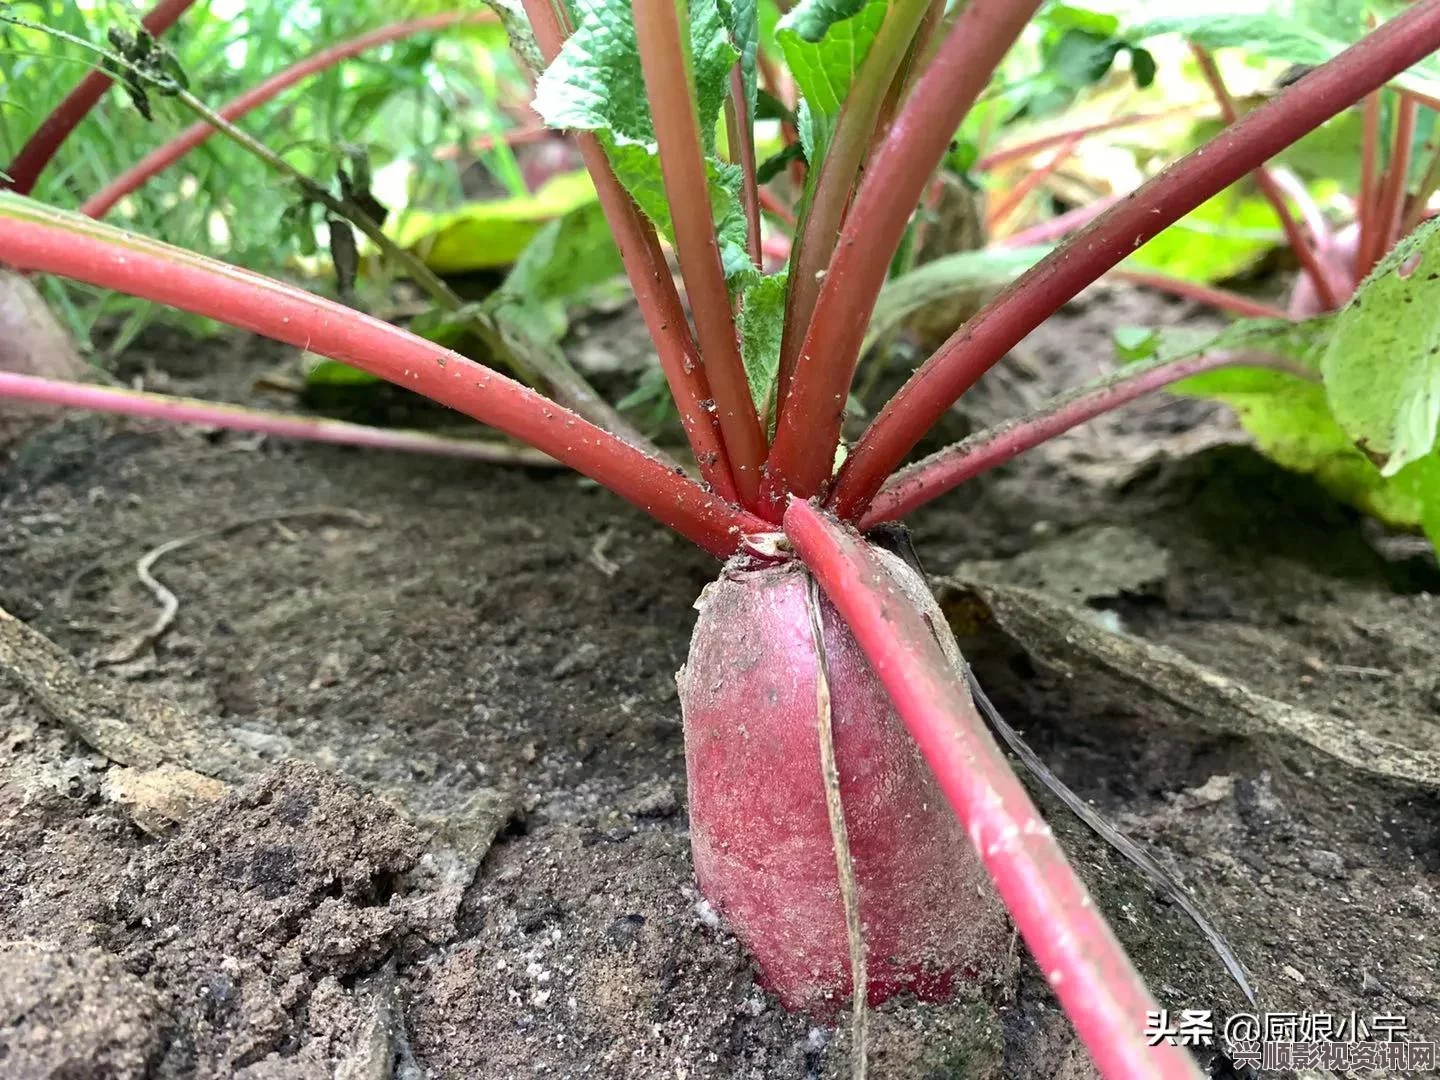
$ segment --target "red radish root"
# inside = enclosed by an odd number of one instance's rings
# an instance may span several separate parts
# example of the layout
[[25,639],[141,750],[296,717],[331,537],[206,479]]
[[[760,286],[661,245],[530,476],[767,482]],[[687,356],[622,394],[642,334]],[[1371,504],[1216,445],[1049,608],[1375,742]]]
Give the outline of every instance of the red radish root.
[[880,551],[806,501],[792,498],[784,516],[785,533],[855,636],[851,644],[868,658],[970,839],[1032,953],[1105,1080],[1199,1080],[1200,1073],[1185,1048],[1162,1042],[1151,1047],[1141,1036],[1146,1015],[1158,1008],[979,716],[962,676],[963,661],[935,600]]
[[[88,368],[75,349],[68,334],[58,322],[33,284],[23,275],[0,268],[0,380],[12,377],[42,377],[69,382],[83,380],[89,376]],[[26,403],[0,400],[0,447],[17,438],[34,423],[60,411],[56,402]]]
[[75,349],[67,333],[55,318],[34,285],[23,275],[0,268],[0,372],[67,380],[82,380],[88,376],[88,368]]
[[[700,613],[687,663],[677,678],[684,718],[692,846],[701,890],[752,954],[765,984],[788,1008],[828,1015],[851,996],[850,952],[821,766],[816,690],[818,659],[811,618],[809,575],[797,561],[757,567],[741,557],[732,561],[696,603]],[[829,683],[832,731],[868,961],[868,1002],[874,1006],[901,992],[936,1001],[951,994],[958,982],[984,978],[1007,951],[1009,924],[976,854],[847,626],[827,599],[819,602]],[[896,576],[927,596],[925,583],[902,560],[882,551]]]

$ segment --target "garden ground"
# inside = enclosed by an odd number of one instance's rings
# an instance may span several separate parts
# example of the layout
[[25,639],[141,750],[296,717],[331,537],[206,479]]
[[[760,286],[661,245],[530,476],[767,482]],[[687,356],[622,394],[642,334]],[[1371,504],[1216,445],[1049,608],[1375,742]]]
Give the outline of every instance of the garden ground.
[[[812,1078],[848,1075],[848,1036],[784,1014],[756,985],[744,953],[694,891],[686,833],[683,747],[673,676],[685,658],[695,596],[717,570],[709,558],[575,476],[277,442],[75,415],[29,432],[0,473],[0,607],[59,645],[0,675],[0,1055],[7,1077],[381,1077]],[[916,546],[991,697],[1061,779],[1160,857],[1211,914],[1250,972],[1264,1010],[1403,1015],[1417,1034],[1440,1039],[1440,797],[1435,784],[1375,775],[1384,762],[1342,761],[1294,737],[1245,725],[1145,672],[1106,667],[1077,632],[1044,637],[1010,609],[1038,603],[1051,619],[1121,627],[1263,695],[1432,756],[1440,747],[1440,572],[1418,541],[1387,534],[1247,449],[1223,409],[1166,397],[1087,427],[947,498],[915,521]],[[883,1079],[1090,1077],[1090,1066],[1018,941],[992,982],[943,1007],[896,1003],[873,1018],[871,1074]],[[1038,795],[1055,829],[1162,1004],[1230,1013],[1245,1004],[1193,924],[1044,792]],[[988,423],[1103,369],[1114,324],[1186,319],[1188,308],[1092,289],[985,380],[954,425]],[[291,352],[238,337],[197,344],[155,328],[126,354],[124,372],[171,391],[284,408],[255,378],[295,363]],[[175,623],[152,647],[142,637],[159,609],[134,568],[146,551],[200,533],[153,566],[180,603]],[[641,349],[622,320],[594,328],[586,350]]]

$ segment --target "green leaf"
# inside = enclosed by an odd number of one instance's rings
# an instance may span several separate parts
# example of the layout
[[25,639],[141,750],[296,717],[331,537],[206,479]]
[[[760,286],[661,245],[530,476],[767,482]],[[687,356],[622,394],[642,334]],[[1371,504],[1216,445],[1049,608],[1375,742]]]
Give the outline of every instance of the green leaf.
[[768,415],[777,380],[786,299],[787,273],[756,277],[744,291],[743,302],[738,321],[742,356],[750,389],[758,411],[762,417]]
[[1085,87],[1097,82],[1107,74],[1117,54],[1123,48],[1122,44],[1112,38],[1081,30],[1067,30],[1046,57],[1046,65],[1062,84],[1068,87]]
[[1117,355],[1124,362],[1142,361],[1155,355],[1160,343],[1159,332],[1150,328],[1138,327],[1118,327],[1113,332],[1113,339]]
[[778,23],[775,36],[802,96],[801,133],[812,169],[823,159],[837,115],[887,13],[887,0],[801,0]]
[[598,199],[588,173],[580,171],[555,176],[532,195],[469,204],[443,214],[411,209],[385,230],[400,247],[416,251],[431,269],[443,274],[512,266],[546,223]]
[[935,259],[886,283],[875,305],[862,347],[862,354],[884,337],[904,324],[909,317],[931,304],[955,293],[1000,287],[1009,283],[1040,260],[1052,249],[1048,245],[1009,249],[998,248],[961,252]]
[[555,343],[569,330],[569,307],[587,291],[623,273],[622,261],[599,203],[589,203],[545,225],[520,256],[503,284],[487,301],[485,307],[501,320],[522,326],[533,340]]
[[1211,351],[1258,351],[1290,360],[1311,378],[1271,368],[1231,367],[1207,372],[1172,385],[1170,392],[1224,402],[1232,407],[1261,452],[1283,467],[1312,477],[1339,499],[1394,526],[1423,528],[1433,543],[1440,547],[1440,455],[1434,452],[1387,478],[1354,444],[1332,414],[1325,386],[1318,379],[1322,363],[1337,334],[1339,315],[1328,315],[1298,323],[1276,320],[1240,320],[1217,334],[1187,328],[1165,328],[1142,332],[1127,329],[1121,353],[1124,359],[1162,363]]
[[1119,18],[1114,14],[1089,10],[1064,4],[1049,4],[1040,17],[1050,27],[1067,30],[1072,29],[1082,30],[1098,36],[1115,36],[1119,27]]
[[1303,64],[1322,64],[1338,51],[1335,39],[1307,27],[1300,21],[1276,14],[1219,13],[1163,16],[1131,29],[1130,34],[1138,41],[1175,32],[1207,49],[1238,47],[1274,59]]
[[1193,281],[1214,282],[1233,277],[1252,267],[1282,239],[1279,222],[1271,205],[1262,197],[1231,188],[1215,196],[1137,249],[1126,261],[1126,267],[1152,270]]
[[1365,280],[1337,319],[1337,329],[1321,368],[1335,418],[1358,446],[1378,464],[1387,478],[1433,451],[1440,422],[1440,220],[1431,220],[1400,241]]
[[758,97],[757,66],[757,56],[760,32],[757,0],[718,0],[721,15],[729,32],[732,45],[739,51],[741,73],[749,116],[754,120],[757,114]]
[[347,386],[367,386],[379,384],[382,380],[369,372],[326,358],[314,357],[314,363],[308,363],[303,367],[306,386],[340,387]]
[[1104,79],[1121,53],[1129,53],[1132,78],[1139,89],[1147,88],[1155,79],[1156,65],[1152,55],[1120,32],[1120,20],[1116,15],[1062,4],[1045,4],[1032,24],[1040,69],[1018,79],[1007,78],[1007,88],[998,96],[1006,101],[1003,115],[1006,122],[1023,117],[1036,118],[1059,112],[1072,103],[1084,91]]
[[496,13],[509,38],[511,46],[523,62],[534,72],[542,71],[545,65],[523,6],[523,0],[483,0],[486,6]]
[[763,186],[780,173],[792,161],[803,160],[804,154],[803,147],[798,141],[785,146],[778,152],[765,160],[757,167],[756,174],[757,183]]
[[[618,178],[663,235],[673,240],[673,230],[638,50],[631,7],[625,0],[573,0],[571,14],[576,28],[557,57],[538,81],[532,105],[552,127],[594,132],[607,153]],[[729,86],[729,73],[740,57],[716,0],[694,0],[688,5],[691,64],[700,129],[706,158],[708,186],[722,259],[729,277],[752,268],[745,251],[746,225],[740,202],[741,172],[715,156],[715,134]]]
[[[1186,14],[1165,14],[1145,20],[1127,30],[1127,38],[1138,41],[1170,33],[1180,34],[1209,50],[1238,46],[1260,57],[1296,64],[1315,65],[1327,61],[1366,35],[1367,14],[1392,15],[1397,10],[1394,5],[1366,0],[1272,0],[1257,10]],[[1413,66],[1394,81],[1399,85],[1430,96],[1440,92],[1440,62],[1433,57]],[[1156,4],[1158,10],[1174,10],[1174,4]]]

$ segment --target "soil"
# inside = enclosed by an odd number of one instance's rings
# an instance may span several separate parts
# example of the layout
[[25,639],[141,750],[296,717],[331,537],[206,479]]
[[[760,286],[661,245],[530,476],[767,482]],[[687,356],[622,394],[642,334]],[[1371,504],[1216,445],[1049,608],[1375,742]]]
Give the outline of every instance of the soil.
[[[376,1077],[817,1078],[849,1076],[849,1032],[786,1014],[758,987],[745,953],[695,891],[688,849],[682,740],[673,676],[685,658],[695,596],[718,567],[606,493],[565,473],[496,468],[72,415],[11,445],[0,481],[0,606],[80,662],[75,694],[34,694],[0,674],[0,1070],[7,1077]],[[1010,576],[1251,687],[1417,749],[1440,750],[1440,571],[1420,543],[1384,532],[1251,452],[1222,408],[1164,397],[1076,432],[949,497],[914,521],[917,550],[930,573]],[[1406,1017],[1414,1036],[1440,1037],[1440,795],[1426,784],[1376,776],[1289,738],[1235,734],[1098,670],[1054,668],[994,629],[965,638],[980,681],[1060,779],[1154,853],[1208,911],[1253,978],[1261,1010]],[[900,1080],[1078,1078],[1094,1075],[1042,978],[1017,941],[1006,978],[939,1007],[894,1001],[872,1018],[871,1076]],[[1034,784],[1066,848],[1160,1001],[1171,1009],[1249,1009],[1192,922]],[[1193,310],[1128,292],[1092,291],[1044,327],[947,421],[962,432],[1106,368],[1114,324],[1193,319]],[[175,392],[294,408],[254,379],[297,358],[285,350],[240,338],[197,343],[155,328],[125,355],[126,372]],[[153,567],[180,602],[176,622],[155,645],[116,655],[158,612],[134,565],[157,544],[194,536]],[[127,743],[64,715],[92,693],[151,717],[163,702],[171,726]],[[1212,1049],[1199,1049],[1213,1075],[1245,1075]]]

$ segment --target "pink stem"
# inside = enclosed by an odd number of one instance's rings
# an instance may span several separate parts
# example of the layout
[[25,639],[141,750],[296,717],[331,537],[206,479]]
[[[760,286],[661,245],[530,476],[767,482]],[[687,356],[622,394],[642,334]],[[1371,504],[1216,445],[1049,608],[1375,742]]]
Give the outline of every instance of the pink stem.
[[771,192],[766,188],[761,187],[759,191],[759,203],[762,209],[790,228],[792,231],[796,228],[797,220],[793,211],[785,205]]
[[62,214],[18,198],[0,199],[0,260],[18,271],[52,273],[193,312],[357,367],[444,404],[528,444],[588,476],[722,559],[734,551],[745,533],[765,529],[763,523],[563,407],[496,372],[391,325],[286,284],[79,217]]
[[676,253],[691,302],[697,340],[735,485],[743,504],[752,508],[757,501],[761,469],[768,446],[749,388],[713,222],[705,160],[692,88],[675,0],[634,0],[636,34],[658,147],[663,182],[672,217]]
[[976,162],[975,169],[981,172],[988,172],[1008,163],[1028,158],[1046,150],[1065,144],[1073,139],[1082,139],[1091,135],[1126,127],[1150,123],[1182,116],[1193,115],[1197,110],[1195,106],[1185,105],[1153,113],[1131,114],[1086,126],[1045,136],[1023,143],[998,149],[982,157]]
[[994,230],[1016,211],[1028,196],[1040,187],[1070,157],[1081,138],[1077,133],[1061,144],[1045,163],[1026,172],[1014,186],[987,216],[986,229]]
[[[653,225],[643,216],[610,167],[606,153],[593,133],[575,132],[574,137],[596,189],[601,206],[617,246],[690,445],[706,483],[727,502],[738,502],[738,495],[717,419],[705,406],[711,395],[702,362],[666,258]],[[525,0],[525,9],[545,63],[553,63],[570,32],[550,0]]]
[[[1339,307],[1339,298],[1346,290],[1337,288],[1317,249],[1304,236],[1289,209],[1282,191],[1265,166],[1255,168],[1253,179],[1275,212],[1293,252],[1312,282],[1323,308],[1331,311]],[[1238,110],[1213,57],[1208,51],[1192,45],[1192,50],[1199,64],[1202,74],[1212,89],[1227,124],[1234,124],[1239,118]]]
[[1199,1080],[1200,1072],[1186,1050],[1164,1042],[1149,1047],[1141,1034],[1155,1003],[978,714],[960,673],[953,668],[924,618],[886,568],[857,534],[798,498],[792,499],[783,518],[786,535],[850,628],[934,774],[1041,969],[1105,1080]]
[[1288,168],[1280,166],[1270,170],[1275,183],[1285,196],[1295,203],[1308,230],[1316,250],[1323,254],[1333,246],[1334,240],[1324,215],[1300,179]]
[[891,399],[846,459],[833,504],[844,519],[858,518],[890,473],[931,426],[979,378],[1046,318],[1147,240],[1317,126],[1440,47],[1440,0],[1421,0],[1328,62],[1315,68],[1283,92],[1222,131],[1211,142],[1180,159],[1067,241],[1009,287],[951,337]]
[[808,325],[767,464],[764,514],[775,519],[783,510],[785,493],[813,496],[831,478],[848,389],[873,308],[914,209],[959,126],[1039,4],[1039,0],[970,0],[961,10],[937,55],[925,68],[872,160],[848,213]]
[[1418,110],[1418,103],[1411,97],[1402,94],[1399,102],[1394,139],[1389,163],[1377,195],[1376,212],[1375,240],[1369,254],[1370,264],[1356,267],[1361,276],[1368,275],[1375,265],[1398,239],[1402,218]]
[[848,92],[836,120],[832,138],[821,162],[792,251],[776,390],[777,408],[783,416],[802,345],[830,262],[870,146],[884,101],[931,0],[893,0]]
[[747,250],[755,266],[760,268],[762,261],[760,211],[761,207],[757,179],[757,163],[753,124],[746,95],[741,67],[738,63],[732,70],[730,95],[726,103],[727,128],[731,161],[742,170],[742,202],[747,224]]
[[884,521],[899,519],[954,488],[1075,427],[1114,410],[1156,390],[1202,372],[1233,365],[1263,366],[1255,356],[1240,357],[1233,353],[1219,351],[1143,368],[1122,369],[1096,384],[1067,393],[1025,417],[983,430],[891,475],[861,520],[860,528],[865,531]]
[[426,432],[384,429],[327,419],[274,413],[183,397],[48,379],[42,377],[0,372],[0,399],[19,400],[60,407],[161,420],[165,422],[260,433],[289,439],[528,466],[558,466],[558,462],[537,450],[497,442],[443,437]]
[[[440,29],[460,23],[495,21],[489,11],[478,13],[445,13],[385,27],[322,50],[278,73],[227,103],[218,112],[223,119],[233,122],[299,82],[344,60],[383,44],[427,31]],[[146,156],[85,201],[79,212],[95,218],[102,218],[121,200],[211,137],[216,128],[201,120]]]
[[1210,306],[1242,317],[1288,319],[1288,313],[1278,307],[1261,302],[1227,290],[1162,274],[1127,270],[1112,270],[1105,277],[1153,289]]
[[[41,124],[4,171],[11,178],[8,185],[0,181],[0,188],[7,187],[21,194],[29,194],[40,176],[65,140],[101,98],[114,79],[102,70],[91,70]],[[140,21],[148,32],[158,37],[173,25],[195,0],[162,0]]]
[[997,241],[996,245],[1003,248],[1015,248],[1038,245],[1053,242],[1084,226],[1123,199],[1124,195],[1112,195],[1101,198],[1090,204],[1076,208],[1046,221],[1013,233]]
[[1360,283],[1372,262],[1371,251],[1376,243],[1375,235],[1377,227],[1379,172],[1379,152],[1381,109],[1381,96],[1378,89],[1369,95],[1365,102],[1363,135],[1361,188],[1357,208],[1359,232],[1355,270],[1355,283]]
[[432,155],[433,160],[440,161],[456,160],[466,153],[476,155],[489,152],[501,144],[512,147],[545,141],[549,139],[565,139],[564,135],[541,123],[516,127],[503,132],[476,136],[466,145],[450,145],[435,150]]

